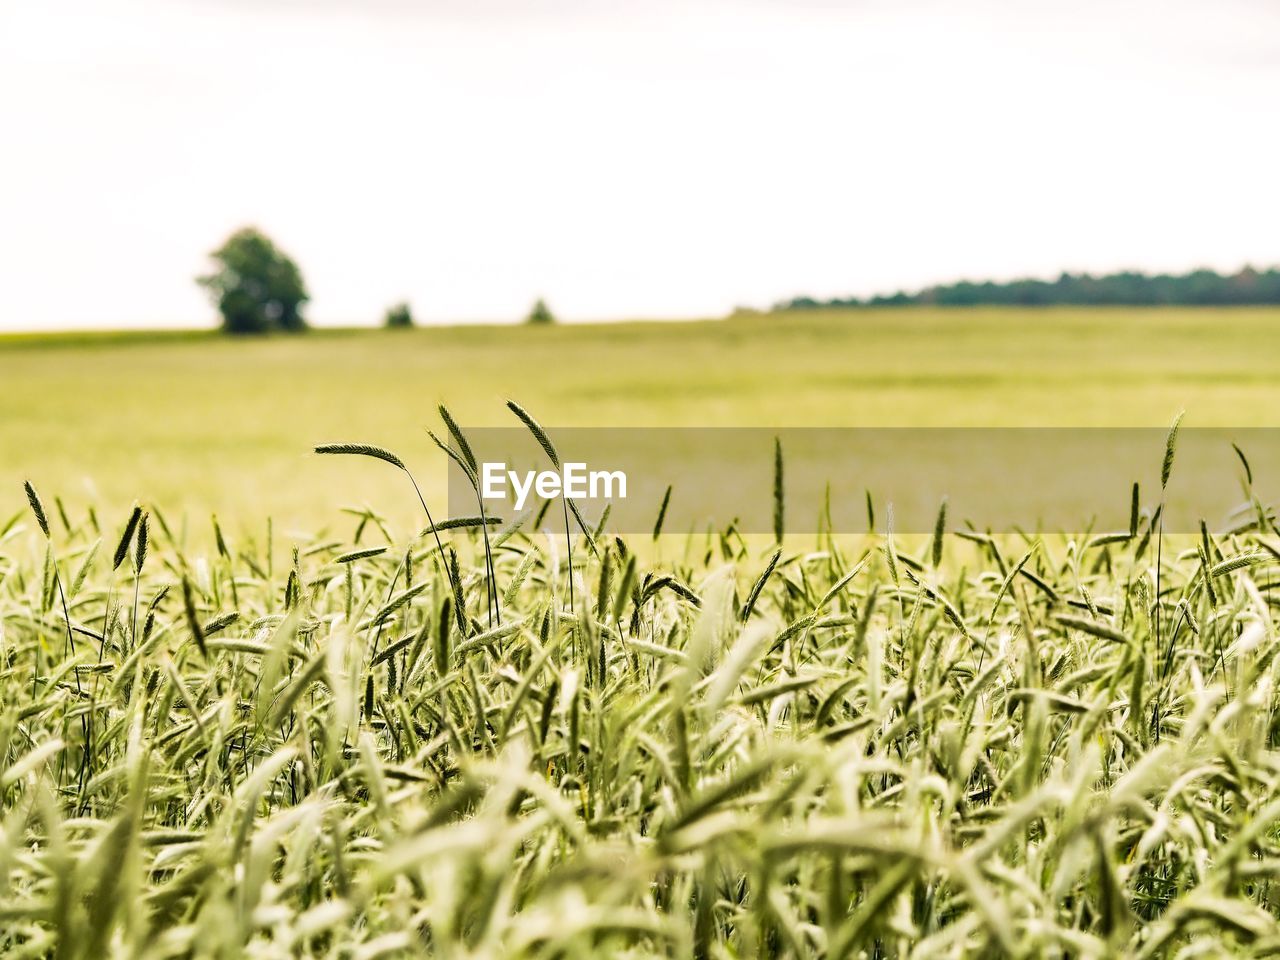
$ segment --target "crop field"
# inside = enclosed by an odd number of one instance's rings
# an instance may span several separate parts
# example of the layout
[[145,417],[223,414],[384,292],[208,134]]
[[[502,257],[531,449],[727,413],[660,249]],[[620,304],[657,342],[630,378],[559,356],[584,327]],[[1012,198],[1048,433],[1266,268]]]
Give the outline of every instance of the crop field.
[[[1187,311],[920,311],[747,317],[698,324],[345,333],[235,343],[207,337],[12,339],[1,343],[0,496],[0,956],[43,958],[633,958],[1146,957],[1263,956],[1280,953],[1280,734],[1275,589],[1280,580],[1280,528],[1262,503],[1229,530],[1169,537],[1159,525],[1160,490],[1146,490],[1124,534],[981,535],[942,521],[932,537],[854,536],[621,535],[550,512],[546,522],[427,524],[405,470],[440,513],[444,456],[423,432],[429,426],[467,460],[466,426],[514,422],[502,399],[512,395],[550,427],[566,425],[1164,424],[1183,406],[1190,424],[1274,425],[1280,368],[1275,312]],[[1176,432],[1170,432],[1162,474],[1178,471]]]
[[[939,534],[914,554],[878,537],[754,555],[731,537],[687,543],[672,559],[644,562],[625,540],[575,530],[563,540],[508,526],[482,542],[474,527],[388,543],[371,522],[297,552],[287,567],[222,534],[213,553],[189,554],[141,511],[105,530],[98,519],[52,515],[32,488],[29,514],[0,540],[0,797],[0,952],[7,956],[103,957],[1083,956],[1262,955],[1280,950],[1280,852],[1273,583],[1280,557],[1269,520],[1174,553],[1148,513],[1122,539],[1019,542]],[[392,470],[394,454],[355,447],[364,468]]]
[[437,495],[445,473],[424,431],[437,402],[447,403],[464,426],[507,425],[502,399],[515,395],[551,428],[562,426],[1166,425],[1178,409],[1188,410],[1188,425],[1277,426],[1280,417],[1280,311],[1261,309],[928,310],[924,308],[750,316],[723,321],[345,332],[313,331],[304,337],[232,341],[213,335],[0,337],[0,491],[0,514],[18,509],[20,484],[29,477],[73,504],[126,511],[136,498],[162,507],[176,526],[184,519],[204,533],[211,512],[230,528],[261,536],[267,515],[282,529],[315,533],[348,505],[372,504],[403,524],[411,521],[399,480],[345,467],[318,472],[308,454],[313,443],[358,436],[401,452]]

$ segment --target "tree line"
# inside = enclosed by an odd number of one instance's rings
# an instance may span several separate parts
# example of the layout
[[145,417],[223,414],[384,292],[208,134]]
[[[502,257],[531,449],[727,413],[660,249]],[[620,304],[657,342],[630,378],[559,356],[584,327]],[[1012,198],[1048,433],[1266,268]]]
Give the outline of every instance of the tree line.
[[987,281],[983,282],[966,281],[931,286],[914,293],[903,291],[863,298],[853,296],[823,300],[803,295],[774,305],[775,310],[914,305],[963,306],[1037,306],[1060,305],[1100,306],[1178,306],[1280,305],[1280,268],[1260,270],[1247,266],[1233,274],[1221,274],[1209,269],[1199,269],[1183,274],[1149,274],[1132,270],[1102,275],[1064,272],[1055,280],[1025,278],[1006,282]]

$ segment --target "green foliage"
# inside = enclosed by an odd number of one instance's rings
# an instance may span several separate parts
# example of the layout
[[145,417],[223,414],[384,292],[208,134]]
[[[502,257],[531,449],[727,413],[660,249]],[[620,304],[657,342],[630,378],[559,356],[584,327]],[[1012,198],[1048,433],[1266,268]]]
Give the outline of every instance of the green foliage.
[[410,328],[414,326],[414,321],[409,304],[405,301],[389,307],[385,314],[383,323],[384,327],[391,329],[399,329]]
[[1182,275],[1151,275],[1130,270],[1101,276],[1063,272],[1056,280],[1020,279],[1008,282],[963,282],[928,287],[916,293],[899,292],[867,298],[849,297],[820,301],[810,297],[798,297],[779,305],[774,309],[804,309],[867,306],[903,306],[907,305],[970,306],[994,305],[1017,306],[1073,305],[1080,306],[1152,306],[1185,305],[1207,306],[1280,305],[1280,268],[1260,271],[1248,266],[1228,276],[1204,268]]
[[534,325],[539,325],[552,324],[556,322],[555,318],[551,311],[543,299],[539,298],[531,309],[526,318],[526,323]]
[[[159,518],[147,565],[114,563],[97,545],[123,527],[119,557],[146,528],[145,512],[100,527],[96,515],[72,515],[44,535],[41,508],[0,539],[0,955],[70,957],[658,957],[1265,956],[1280,942],[1271,872],[1280,861],[1280,766],[1276,759],[1280,672],[1270,590],[1280,571],[1270,525],[1182,544],[1159,535],[1144,512],[1133,534],[1092,539],[954,536],[940,529],[913,551],[876,536],[757,548],[723,534],[601,540],[595,555],[577,531],[572,563],[542,531],[519,525],[487,556],[478,525],[438,526],[450,546],[442,552],[433,535],[397,540],[363,514],[350,532],[304,540],[282,568],[266,543],[174,532]],[[323,451],[403,463],[383,447],[336,443]],[[81,568],[67,604],[51,588],[59,562]],[[478,619],[493,585],[503,598],[501,625]]]
[[197,279],[221,314],[225,333],[254,334],[276,331],[297,332],[307,327],[299,311],[309,297],[298,266],[257,228],[247,227],[232,234],[211,256],[216,266],[214,272]]

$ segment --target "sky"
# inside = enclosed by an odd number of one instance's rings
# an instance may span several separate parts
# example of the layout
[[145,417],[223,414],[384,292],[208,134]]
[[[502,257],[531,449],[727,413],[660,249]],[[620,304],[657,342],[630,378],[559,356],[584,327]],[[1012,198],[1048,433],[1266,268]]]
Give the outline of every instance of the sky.
[[192,278],[207,267],[207,253],[237,226],[257,224],[299,262],[312,293],[308,317],[316,324],[375,324],[389,303],[407,299],[421,322],[517,321],[539,295],[565,320],[709,316],[798,295],[862,295],[950,280],[1134,268],[1174,270],[1280,264],[1280,122],[1280,4],[1266,0],[455,0],[0,0],[0,329],[210,326],[216,315]]

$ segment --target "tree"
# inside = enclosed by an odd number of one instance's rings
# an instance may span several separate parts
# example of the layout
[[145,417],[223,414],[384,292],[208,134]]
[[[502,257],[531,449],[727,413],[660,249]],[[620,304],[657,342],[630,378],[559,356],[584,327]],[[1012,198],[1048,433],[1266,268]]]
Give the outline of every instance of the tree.
[[543,299],[539,298],[535,303],[526,319],[526,323],[538,325],[551,324],[556,323],[555,318]]
[[410,328],[414,326],[414,322],[409,304],[402,302],[388,308],[384,316],[384,326],[389,329],[399,329]]
[[264,333],[276,330],[294,332],[307,328],[299,310],[310,298],[297,265],[260,231],[251,226],[235,231],[211,256],[217,268],[210,274],[197,278],[197,283],[205,289],[222,316],[224,332],[234,334]]

